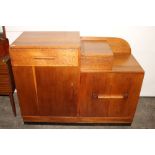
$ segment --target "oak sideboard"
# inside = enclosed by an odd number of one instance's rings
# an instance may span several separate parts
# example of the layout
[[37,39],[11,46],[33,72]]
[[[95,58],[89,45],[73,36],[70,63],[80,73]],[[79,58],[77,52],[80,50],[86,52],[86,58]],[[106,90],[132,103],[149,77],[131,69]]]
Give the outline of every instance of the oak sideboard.
[[144,75],[144,71],[132,54],[129,44],[124,39],[109,37],[80,37],[80,32],[24,32],[10,47],[10,54],[13,72],[16,85],[21,113],[24,122],[46,122],[69,123],[132,123],[138,102],[143,79]]

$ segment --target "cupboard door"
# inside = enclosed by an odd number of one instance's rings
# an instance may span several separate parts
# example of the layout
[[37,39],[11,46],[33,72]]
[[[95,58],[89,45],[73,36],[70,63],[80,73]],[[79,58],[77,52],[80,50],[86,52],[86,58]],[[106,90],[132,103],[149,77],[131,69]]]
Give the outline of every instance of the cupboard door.
[[106,116],[113,117],[129,117],[133,118],[138,102],[139,97],[143,79],[144,74],[142,73],[109,73],[111,74],[110,85],[109,90],[110,88],[110,95],[108,109],[108,115]]
[[19,102],[20,107],[22,115],[25,116],[33,116],[38,115],[38,108],[36,92],[35,87],[33,72],[33,68],[32,67],[16,66],[18,67],[13,67],[13,71],[15,80]]
[[35,67],[35,74],[37,90],[37,91],[39,110],[40,115],[45,116],[75,116],[77,113],[77,93],[78,89],[79,73],[77,67]]
[[109,88],[106,86],[109,86],[105,83],[108,83],[109,79],[109,78],[103,75],[103,76],[92,73],[83,73],[81,74],[80,85],[80,102],[79,100],[80,107],[80,116],[92,117],[105,116],[107,115],[107,109],[108,101],[103,99],[104,100],[98,100],[96,97],[97,94],[108,94],[109,92]]
[[98,117],[125,117],[133,115],[135,111],[138,100],[140,90],[142,81],[143,75],[132,74],[128,73],[116,73],[118,74],[112,73],[82,73],[81,77],[80,90],[82,90],[80,93],[80,114],[81,116]]
[[122,74],[118,73],[116,74],[112,73],[111,76],[109,84],[109,93],[107,97],[107,100],[109,100],[107,116],[112,117],[121,117],[126,116],[126,118],[129,114],[129,106],[128,99],[130,96],[130,90],[132,85],[133,75],[131,74]]

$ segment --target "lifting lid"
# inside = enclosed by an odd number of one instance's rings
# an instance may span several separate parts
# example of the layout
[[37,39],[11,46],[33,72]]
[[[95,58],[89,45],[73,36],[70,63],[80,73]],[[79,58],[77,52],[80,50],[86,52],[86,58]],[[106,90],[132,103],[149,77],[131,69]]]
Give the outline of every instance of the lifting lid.
[[81,43],[81,66],[82,64],[84,68],[90,70],[110,70],[112,69],[113,59],[113,54],[112,50],[110,46],[106,41],[98,40],[82,40]]
[[82,55],[87,56],[101,56],[105,57],[109,56],[107,57],[112,56],[113,58],[113,53],[111,48],[107,42],[108,41],[103,41],[89,40],[86,40],[82,41]]
[[33,32],[24,32],[12,43],[11,48],[29,48],[33,49],[37,48],[55,48],[64,49],[69,48],[73,49],[80,48],[80,33],[78,32],[71,31],[65,32],[61,31],[59,32],[55,31],[46,32],[48,31],[42,32],[35,32],[31,31]]

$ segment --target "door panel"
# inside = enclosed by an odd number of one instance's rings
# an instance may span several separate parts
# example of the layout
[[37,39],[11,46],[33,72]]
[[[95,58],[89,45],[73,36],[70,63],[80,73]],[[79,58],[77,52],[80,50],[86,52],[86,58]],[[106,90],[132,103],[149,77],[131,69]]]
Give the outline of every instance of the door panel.
[[78,89],[79,73],[77,67],[58,67],[60,68],[54,67],[35,67],[35,73],[37,90],[38,102],[40,115],[59,116],[75,116],[77,112],[77,93]]
[[113,116],[115,117],[128,116],[128,112],[129,108],[128,100],[130,89],[132,85],[132,81],[133,77],[132,74],[119,74],[121,73],[116,74],[112,73],[111,75],[110,86],[110,95],[113,96],[119,97],[120,95],[120,98],[111,98],[109,99],[108,112],[108,116],[113,117]]
[[133,78],[135,77],[134,74],[130,74],[126,73],[124,74],[120,73],[114,74],[116,73],[83,73],[81,74],[80,93],[80,114],[81,116],[100,117],[100,116],[107,117],[119,117],[128,116],[129,114],[129,102],[128,102],[131,95],[131,90]]
[[107,109],[106,111],[108,104],[108,100],[102,99],[104,100],[100,100],[96,98],[96,95],[99,94],[109,94],[109,89],[107,86],[109,85],[105,84],[109,82],[109,78],[103,75],[99,75],[92,73],[83,73],[81,74],[80,85],[80,102],[79,100],[80,106],[80,116],[96,117],[101,116],[106,116],[107,114]]

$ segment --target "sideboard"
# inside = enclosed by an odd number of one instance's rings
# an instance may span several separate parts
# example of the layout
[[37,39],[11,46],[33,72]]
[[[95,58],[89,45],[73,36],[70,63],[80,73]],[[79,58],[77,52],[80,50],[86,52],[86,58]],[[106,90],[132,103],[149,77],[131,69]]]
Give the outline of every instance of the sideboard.
[[13,72],[15,80],[19,102],[22,117],[24,122],[46,122],[69,123],[132,123],[138,102],[143,79],[144,75],[144,71],[132,54],[129,44],[124,39],[109,37],[80,37],[80,32],[24,32],[10,47],[10,54]]

